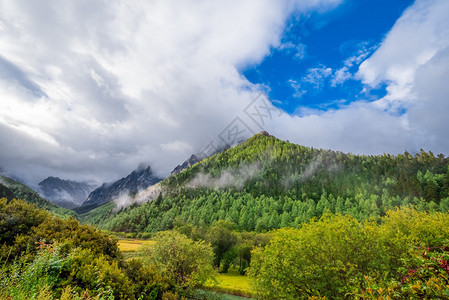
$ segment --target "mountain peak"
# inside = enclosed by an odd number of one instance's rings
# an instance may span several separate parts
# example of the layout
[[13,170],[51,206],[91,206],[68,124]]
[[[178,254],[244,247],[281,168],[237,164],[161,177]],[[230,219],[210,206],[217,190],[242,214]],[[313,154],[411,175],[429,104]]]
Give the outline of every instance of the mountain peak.
[[82,213],[86,212],[94,208],[114,200],[124,194],[135,194],[157,183],[162,180],[153,173],[149,165],[140,164],[137,169],[133,171],[127,176],[109,184],[104,184],[91,192],[87,198],[79,208],[75,209],[77,212]]
[[275,136],[271,135],[266,131],[262,131],[258,134],[260,135],[269,137],[273,137]]
[[80,206],[87,197],[91,191],[96,187],[85,182],[80,182],[69,180],[64,180],[57,177],[50,176],[39,183],[40,192],[42,196],[63,207],[71,209]]

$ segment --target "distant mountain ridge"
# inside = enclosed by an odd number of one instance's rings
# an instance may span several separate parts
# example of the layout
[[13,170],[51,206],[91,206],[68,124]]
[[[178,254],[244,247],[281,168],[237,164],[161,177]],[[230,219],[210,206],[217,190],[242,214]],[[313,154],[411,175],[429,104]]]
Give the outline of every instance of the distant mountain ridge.
[[84,201],[86,200],[90,193],[94,190],[96,186],[89,184],[85,182],[80,182],[69,180],[64,180],[57,177],[49,177],[42,181],[38,184],[40,189],[41,195],[49,200],[54,203],[66,208],[71,209],[81,206]]
[[84,213],[111,201],[125,194],[133,196],[138,192],[147,188],[159,182],[163,179],[155,175],[152,171],[150,166],[146,167],[140,166],[126,177],[120,179],[112,183],[105,183],[90,193],[86,200],[82,204],[80,207],[73,209],[79,213]]
[[43,198],[35,191],[29,187],[17,181],[5,176],[0,175],[0,198],[6,198],[8,202],[14,199],[20,199],[32,204],[36,204],[40,208],[44,208],[56,214],[61,215],[70,215],[75,216],[75,213],[72,211],[61,207],[53,203],[48,200]]

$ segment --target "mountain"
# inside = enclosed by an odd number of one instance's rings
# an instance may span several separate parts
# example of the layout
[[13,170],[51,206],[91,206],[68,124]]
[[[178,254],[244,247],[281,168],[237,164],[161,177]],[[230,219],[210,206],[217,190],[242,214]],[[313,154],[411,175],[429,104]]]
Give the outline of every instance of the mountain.
[[41,195],[47,199],[60,206],[70,209],[81,206],[83,202],[87,199],[88,195],[95,189],[95,186],[84,182],[79,182],[68,180],[63,180],[57,177],[49,177],[42,181],[38,184],[40,189]]
[[126,177],[109,184],[105,183],[90,193],[86,200],[80,207],[73,209],[79,213],[85,213],[93,209],[118,198],[122,196],[133,196],[141,190],[143,190],[161,181],[162,179],[153,174],[150,166],[146,167],[140,166]]
[[14,198],[15,198],[14,193],[8,187],[4,185],[0,182],[0,198],[5,198],[9,201]]
[[165,230],[183,222],[198,226],[212,224],[219,220],[227,220],[234,223],[238,229],[248,231],[263,231],[283,227],[295,227],[327,212],[349,214],[361,220],[382,215],[388,210],[400,206],[412,205],[420,210],[449,211],[449,159],[441,154],[436,156],[431,152],[421,151],[414,156],[407,152],[397,155],[358,155],[302,146],[283,141],[264,132],[254,136],[241,144],[203,160],[179,173],[171,175],[159,183],[160,192],[158,197],[149,197],[144,205],[126,207],[117,212],[104,208],[102,212],[97,210],[95,222],[99,226],[110,230],[130,232],[151,232]]
[[76,214],[72,211],[58,206],[52,203],[48,200],[43,198],[35,191],[29,187],[17,181],[5,176],[0,176],[0,198],[6,198],[8,202],[14,199],[19,199],[24,200],[29,203],[36,204],[40,208],[44,208],[58,215],[63,216],[70,215],[75,216]]
[[[199,157],[198,155],[194,154],[192,154],[190,158],[185,161],[181,164],[175,167],[171,173],[171,175],[176,174],[188,168],[204,159],[203,157]],[[216,154],[215,152],[214,154]]]
[[[203,160],[204,159],[222,152],[230,148],[228,145],[223,145],[225,146],[220,146],[216,148],[211,149],[211,151],[198,153],[196,154],[192,154],[189,159],[188,159],[181,164],[177,166],[171,171],[171,175],[179,173],[184,170]],[[239,143],[243,142],[244,141],[239,141]]]

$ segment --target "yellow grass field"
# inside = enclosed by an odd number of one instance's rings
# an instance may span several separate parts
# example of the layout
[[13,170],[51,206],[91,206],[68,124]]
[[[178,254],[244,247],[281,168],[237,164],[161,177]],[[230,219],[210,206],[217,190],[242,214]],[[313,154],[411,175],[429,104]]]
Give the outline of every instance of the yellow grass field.
[[119,240],[117,244],[118,244],[119,250],[122,252],[133,252],[137,250],[144,245],[154,245],[155,242],[151,240],[145,240],[133,239],[131,240]]
[[247,276],[241,275],[235,270],[229,270],[229,272],[225,274],[218,274],[215,276],[217,283],[207,283],[206,286],[211,289],[217,291],[228,293],[236,295],[251,297],[254,293],[251,289],[249,279]]

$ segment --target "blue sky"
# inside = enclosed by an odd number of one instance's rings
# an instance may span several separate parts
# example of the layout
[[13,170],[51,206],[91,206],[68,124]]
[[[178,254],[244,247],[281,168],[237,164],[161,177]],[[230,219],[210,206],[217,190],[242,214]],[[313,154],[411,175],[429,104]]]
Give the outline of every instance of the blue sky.
[[352,75],[356,73],[361,62],[370,56],[376,49],[406,8],[414,2],[407,0],[358,0],[346,1],[335,9],[325,13],[312,12],[308,18],[291,17],[281,41],[281,45],[273,50],[260,64],[242,69],[242,73],[251,83],[262,84],[268,87],[266,91],[275,105],[290,113],[294,112],[299,108],[307,108],[323,110],[334,109],[357,100],[363,99],[368,101],[381,98],[386,95],[385,84],[375,88],[365,89],[361,81],[351,77],[341,83],[332,82],[336,71],[344,67],[347,59],[360,57],[347,66],[348,72]]

